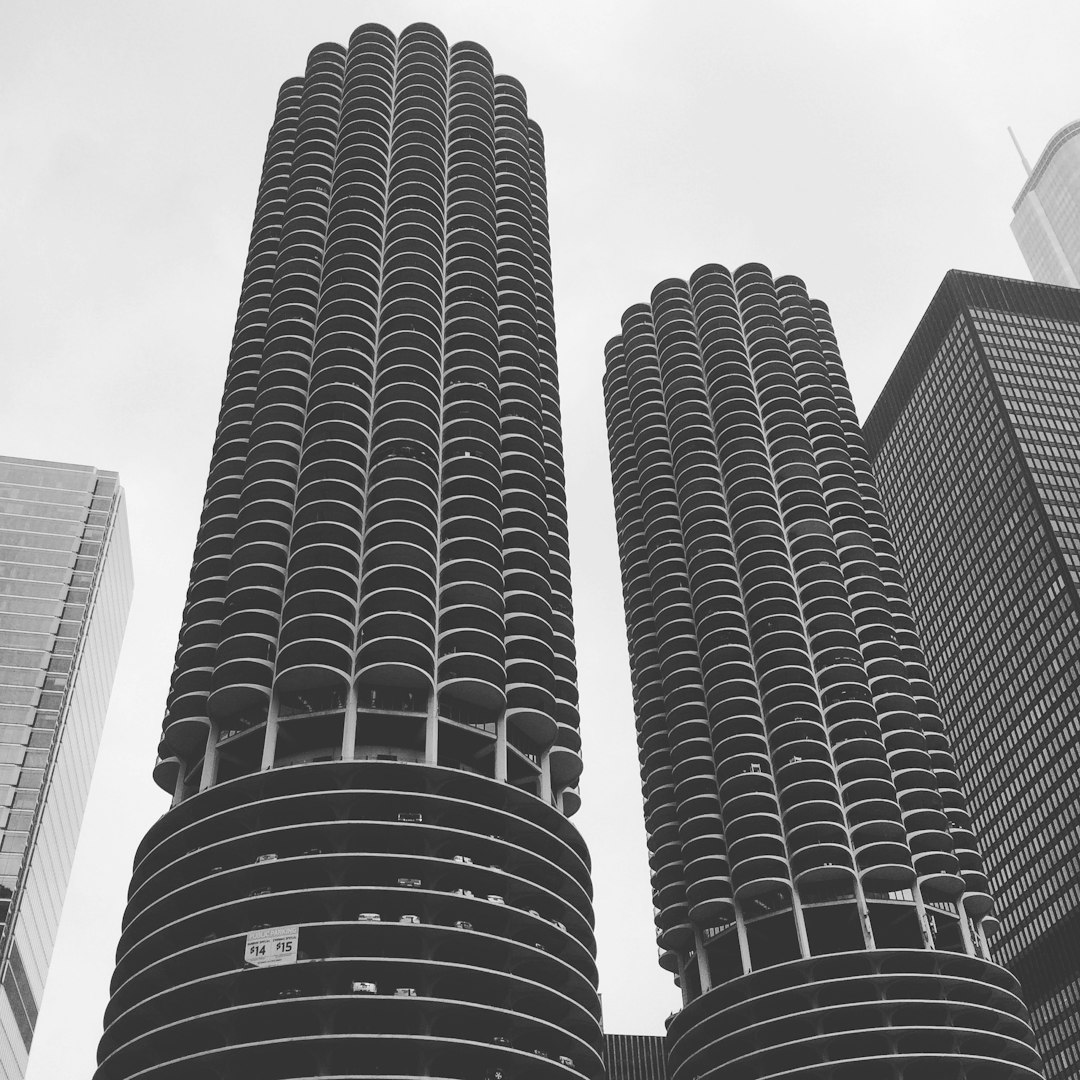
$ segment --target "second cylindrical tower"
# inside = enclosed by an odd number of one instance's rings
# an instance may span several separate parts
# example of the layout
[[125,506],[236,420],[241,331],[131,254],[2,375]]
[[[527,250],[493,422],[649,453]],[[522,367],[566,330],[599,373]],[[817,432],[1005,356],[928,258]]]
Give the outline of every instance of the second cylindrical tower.
[[809,297],[801,281],[750,263],[733,272],[714,264],[656,286],[649,303],[629,308],[608,347],[604,384],[637,730],[661,964],[675,974],[685,1005],[669,1024],[668,1047],[673,1080],[761,1080],[765,1077],[865,1078],[1035,1078],[1040,1066],[1016,980],[991,960],[987,939],[995,924],[987,883],[914,624],[825,305]]

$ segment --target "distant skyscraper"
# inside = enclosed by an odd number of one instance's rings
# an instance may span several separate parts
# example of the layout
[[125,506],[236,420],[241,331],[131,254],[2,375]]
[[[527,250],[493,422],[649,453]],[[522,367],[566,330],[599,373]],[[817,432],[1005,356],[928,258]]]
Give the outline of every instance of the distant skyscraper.
[[1014,218],[1011,226],[1034,281],[1078,288],[1080,284],[1080,120],[1067,125],[1055,134],[1039,157],[1013,206]]
[[486,50],[419,23],[399,36],[373,24],[311,52],[305,76],[284,83],[271,131],[155,777],[175,802],[139,848],[99,1055],[98,1080],[277,1080],[318,1077],[599,1078],[603,1065],[588,851],[573,824],[581,762],[542,134],[515,79],[495,75]]
[[607,350],[605,391],[641,769],[661,964],[676,974],[685,1004],[667,1026],[671,1080],[800,1077],[827,1080],[882,1078],[1033,1078],[1041,1073],[1015,978],[991,961],[985,937],[993,909],[960,784],[913,624],[826,307],[808,297],[802,282],[751,263],[732,274],[715,264],[655,287],[650,304],[631,307]]
[[132,592],[131,560],[123,493],[116,474],[82,466],[4,457],[0,459],[0,920],[0,1079],[15,1080],[24,1074],[113,681]]
[[1049,1077],[1080,1076],[1080,291],[952,271],[945,278],[866,423],[866,436],[934,680],[940,688],[943,711],[1001,910],[995,952],[1022,981]]

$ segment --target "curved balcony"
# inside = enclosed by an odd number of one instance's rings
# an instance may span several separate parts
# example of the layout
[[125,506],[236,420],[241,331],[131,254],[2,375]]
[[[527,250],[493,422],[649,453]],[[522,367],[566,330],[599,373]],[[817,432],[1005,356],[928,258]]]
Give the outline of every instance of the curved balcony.
[[376,508],[384,501],[393,503],[393,511],[404,518],[409,516],[408,511],[413,507],[426,509],[429,519],[434,524],[437,511],[435,490],[437,485],[431,467],[424,462],[392,450],[388,455],[372,461],[369,476],[369,489],[368,496],[369,514],[377,512]]
[[509,726],[520,732],[538,747],[548,747],[555,741],[559,726],[553,715],[555,707],[554,697],[532,682],[517,683],[510,681],[511,673],[508,663],[507,701],[506,713]]
[[204,751],[210,727],[209,715],[186,715],[186,709],[198,709],[209,710],[207,694],[197,694],[186,700],[175,701],[166,716],[163,732],[163,739],[167,747],[183,762],[201,756]]
[[328,625],[329,620],[313,616],[304,629],[304,638],[289,646],[283,646],[279,653],[274,687],[276,692],[291,692],[325,684],[328,680],[347,681],[352,670],[353,652],[351,643],[343,641],[346,624],[339,621]]
[[465,643],[452,645],[447,641],[447,652],[439,657],[437,688],[441,696],[444,692],[453,699],[491,711],[497,712],[506,706],[506,698],[504,689],[505,671],[502,661],[488,652],[470,651]]
[[832,830],[831,839],[822,839],[804,847],[796,847],[793,843],[790,857],[792,878],[801,887],[807,883],[845,882],[850,880],[853,869],[853,858],[846,836],[842,831]]
[[784,844],[779,834],[779,821],[775,822],[775,832],[771,832],[774,824],[759,816],[754,823],[769,828],[768,832],[748,832],[744,838],[732,839],[730,835],[730,827],[726,830],[728,857],[731,869],[731,882],[736,900],[741,903],[774,890],[778,884],[790,884],[790,873]]
[[[562,790],[565,798],[567,789],[575,790],[583,770],[583,764],[580,749],[558,742],[550,750],[550,766],[552,785],[557,790]],[[559,734],[561,739],[563,730],[561,726]],[[580,805],[580,797],[577,797],[577,805]]]
[[879,883],[890,889],[910,886],[915,879],[911,853],[905,841],[882,839],[872,840],[856,848],[855,854],[857,867],[867,887],[872,888]]
[[721,856],[710,856],[687,860],[685,867],[688,880],[686,891],[689,919],[696,924],[709,923],[733,911],[732,879],[727,860]]
[[159,755],[155,763],[153,771],[153,778],[156,784],[164,790],[175,788],[178,776],[183,766],[182,759],[175,755],[163,756],[159,748]]
[[749,751],[735,758],[727,758],[717,764],[717,778],[721,800],[726,803],[730,799],[752,792],[764,792],[775,798],[775,789],[770,770],[768,758]]

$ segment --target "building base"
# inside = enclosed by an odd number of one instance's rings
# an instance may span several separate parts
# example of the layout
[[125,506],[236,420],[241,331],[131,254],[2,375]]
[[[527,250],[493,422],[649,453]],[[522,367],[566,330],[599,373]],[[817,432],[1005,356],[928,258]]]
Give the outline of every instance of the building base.
[[1014,976],[992,962],[948,952],[900,949],[832,954],[766,968],[727,982],[700,996],[670,1020],[667,1045],[670,1080],[962,1080],[1038,1080],[1042,1075],[1027,1014]]
[[599,1080],[603,1065],[587,851],[575,827],[551,805],[506,783],[433,765],[378,761],[297,764],[223,782],[176,805],[153,826],[138,852],[95,1080],[288,1079],[317,1077],[563,1078],[576,1075]]

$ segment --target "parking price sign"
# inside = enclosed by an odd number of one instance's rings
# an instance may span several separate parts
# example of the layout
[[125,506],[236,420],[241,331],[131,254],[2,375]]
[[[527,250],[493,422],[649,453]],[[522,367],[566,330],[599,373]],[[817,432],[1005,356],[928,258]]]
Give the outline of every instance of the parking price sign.
[[298,951],[297,945],[299,928],[298,924],[289,926],[268,927],[251,931],[246,936],[245,963],[256,966],[275,966],[296,963]]

